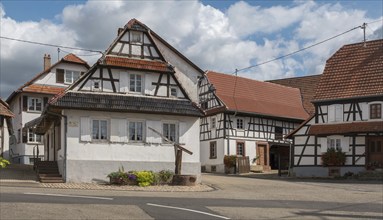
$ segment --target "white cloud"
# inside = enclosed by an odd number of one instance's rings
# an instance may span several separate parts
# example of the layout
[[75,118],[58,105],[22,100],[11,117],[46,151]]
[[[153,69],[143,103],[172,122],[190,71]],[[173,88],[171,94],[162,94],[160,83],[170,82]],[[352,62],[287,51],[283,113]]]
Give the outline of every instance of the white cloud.
[[[227,11],[221,11],[213,7],[197,1],[142,1],[138,4],[133,1],[89,1],[83,4],[66,6],[56,18],[58,24],[45,20],[30,22],[20,22],[6,16],[6,10],[0,5],[0,32],[2,36],[11,37],[40,42],[100,50],[105,50],[116,36],[118,27],[123,27],[131,18],[136,18],[145,24],[203,69],[228,72],[260,63],[292,52],[335,35],[365,22],[370,22],[381,18],[371,18],[365,11],[354,9],[344,8],[341,3],[325,3],[310,1],[296,1],[286,6],[279,5],[270,7],[252,6],[257,3],[237,2],[230,6]],[[240,76],[245,76],[262,80],[295,76],[299,74],[318,74],[322,72],[326,60],[344,44],[357,42],[363,40],[363,34],[361,30],[356,30],[340,37],[290,57],[253,68],[239,73]],[[1,71],[0,94],[4,97],[42,70],[42,58],[44,53],[49,53],[56,58],[57,48],[44,47],[1,39]],[[367,32],[367,39],[382,38],[382,25],[380,21],[369,25]],[[81,57],[93,63],[97,57]],[[71,51],[82,54],[87,52]]]

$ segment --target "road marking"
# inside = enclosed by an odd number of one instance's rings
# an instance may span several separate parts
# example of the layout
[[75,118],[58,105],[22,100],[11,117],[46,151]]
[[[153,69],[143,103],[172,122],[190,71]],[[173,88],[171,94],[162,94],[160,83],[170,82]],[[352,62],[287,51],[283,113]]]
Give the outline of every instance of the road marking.
[[160,207],[165,208],[181,210],[186,211],[193,212],[197,213],[211,216],[224,219],[230,219],[230,218],[223,216],[213,214],[209,213],[196,210],[188,209],[179,207],[169,206],[161,205],[157,204],[147,203],[147,205],[152,206]]
[[37,193],[25,193],[23,194],[30,195],[37,195],[48,196],[65,197],[82,198],[94,199],[109,200],[113,200],[113,198],[101,197],[85,196],[71,195],[57,194],[53,194]]

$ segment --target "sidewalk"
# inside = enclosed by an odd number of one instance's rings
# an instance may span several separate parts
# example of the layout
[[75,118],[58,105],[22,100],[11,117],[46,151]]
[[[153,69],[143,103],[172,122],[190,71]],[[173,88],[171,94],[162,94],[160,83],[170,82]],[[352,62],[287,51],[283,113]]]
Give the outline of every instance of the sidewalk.
[[36,174],[33,170],[33,166],[31,165],[15,164],[11,164],[4,168],[0,169],[0,183],[9,182],[18,183],[16,182],[29,183],[38,183]]

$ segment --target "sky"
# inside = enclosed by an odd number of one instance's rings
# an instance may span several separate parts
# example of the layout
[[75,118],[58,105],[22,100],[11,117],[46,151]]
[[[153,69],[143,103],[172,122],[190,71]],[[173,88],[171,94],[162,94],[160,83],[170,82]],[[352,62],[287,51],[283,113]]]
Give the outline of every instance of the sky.
[[[383,3],[379,0],[363,0],[317,1],[304,0],[286,1],[269,0],[245,1],[196,1],[192,0],[176,1],[171,0],[145,1],[102,0],[86,1],[42,1],[0,0],[0,36],[57,45],[105,51],[116,37],[118,28],[124,26],[130,19],[135,18],[145,24],[202,69],[232,74],[238,69],[238,76],[261,80],[266,80],[311,75],[322,73],[326,60],[342,46],[363,41],[363,30],[358,28],[311,48],[287,57],[263,64],[265,62],[312,45],[367,23],[366,31],[366,40],[383,39]],[[13,91],[42,71],[44,54],[51,54],[53,63],[68,53],[74,53],[92,65],[101,55],[97,53],[61,48],[58,55],[58,47],[50,47],[19,42],[0,38],[0,97],[6,99]]]

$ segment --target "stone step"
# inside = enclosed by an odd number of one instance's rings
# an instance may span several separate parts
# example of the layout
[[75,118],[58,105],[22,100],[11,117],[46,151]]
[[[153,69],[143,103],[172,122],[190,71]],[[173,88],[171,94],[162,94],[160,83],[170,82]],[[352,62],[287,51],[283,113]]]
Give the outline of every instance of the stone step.
[[58,173],[44,173],[37,175],[41,178],[42,177],[58,177],[62,178],[62,175]]
[[43,183],[64,183],[63,179],[61,178],[59,179],[40,179],[40,182]]

